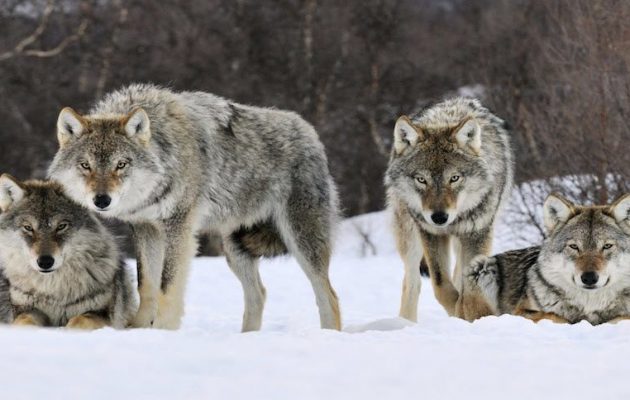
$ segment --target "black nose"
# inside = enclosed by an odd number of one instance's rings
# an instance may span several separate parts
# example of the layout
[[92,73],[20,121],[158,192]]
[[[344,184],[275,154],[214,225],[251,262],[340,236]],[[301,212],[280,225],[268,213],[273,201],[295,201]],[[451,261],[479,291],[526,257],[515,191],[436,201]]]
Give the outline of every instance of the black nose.
[[105,194],[106,195],[100,194],[99,194],[95,196],[93,200],[96,207],[103,209],[107,208],[111,203],[111,197]]
[[55,260],[52,256],[46,255],[42,256],[41,256],[37,259],[37,263],[39,267],[43,270],[48,270],[54,266]]
[[436,212],[431,215],[431,219],[434,223],[438,225],[442,225],[446,223],[448,219],[448,214],[442,211],[437,211],[439,212]]
[[590,286],[595,285],[598,281],[598,275],[596,272],[588,271],[590,272],[586,272],[582,273],[581,277],[581,281],[586,285]]

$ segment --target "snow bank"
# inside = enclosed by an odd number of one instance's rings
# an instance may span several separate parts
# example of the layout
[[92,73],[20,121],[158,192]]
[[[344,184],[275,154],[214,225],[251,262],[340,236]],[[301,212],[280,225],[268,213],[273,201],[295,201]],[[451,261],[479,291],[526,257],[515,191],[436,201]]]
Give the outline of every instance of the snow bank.
[[[261,262],[261,271],[268,295],[262,332],[239,334],[243,300],[240,286],[222,258],[198,258],[192,267],[187,296],[187,314],[180,331],[135,330],[120,332],[108,329],[90,333],[0,327],[0,362],[1,396],[5,399],[131,398],[138,399],[392,399],[396,398],[451,399],[463,396],[470,399],[595,398],[628,398],[630,391],[625,381],[630,370],[630,322],[594,327],[584,323],[568,326],[543,322],[537,325],[517,317],[489,317],[472,324],[446,316],[433,297],[429,282],[423,284],[418,325],[397,318],[403,269],[389,233],[389,219],[386,213],[375,213],[348,220],[341,226],[330,276],[340,297],[345,327],[345,332],[320,331],[316,306],[309,283],[293,259],[283,258]],[[512,247],[509,222],[500,222],[495,249],[501,250]],[[363,256],[358,228],[371,230],[371,239],[377,251]]]

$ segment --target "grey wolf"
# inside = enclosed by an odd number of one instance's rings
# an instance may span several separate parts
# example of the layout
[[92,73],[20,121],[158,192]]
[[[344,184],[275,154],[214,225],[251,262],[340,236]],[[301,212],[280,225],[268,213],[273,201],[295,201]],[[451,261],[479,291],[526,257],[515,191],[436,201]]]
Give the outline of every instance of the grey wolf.
[[551,194],[544,204],[544,222],[549,235],[541,246],[507,252],[491,257],[480,257],[474,260],[465,286],[472,291],[480,291],[490,306],[491,315],[507,314],[521,315],[533,320],[550,319],[556,322],[575,323],[585,319],[594,325],[630,317],[630,195],[625,195],[609,206],[578,206],[557,194]]
[[60,326],[84,329],[94,329],[106,326],[125,328],[137,311],[138,303],[135,280],[125,267],[114,238],[90,212],[68,198],[58,183],[35,180],[20,182],[6,174],[0,177],[0,265],[2,269],[2,282],[0,286],[0,311],[5,322],[11,321],[17,325]]
[[243,286],[245,307],[242,329],[248,331],[260,329],[266,293],[258,272],[258,262],[261,256],[273,256],[287,252],[295,256],[313,286],[323,328],[340,329],[341,323],[337,296],[330,283],[328,274],[333,230],[338,218],[338,205],[336,188],[329,172],[324,148],[312,126],[292,112],[241,105],[204,92],[176,92],[151,85],[135,84],[109,94],[95,105],[87,115],[81,115],[69,108],[62,110],[58,118],[57,133],[60,147],[49,169],[49,176],[61,182],[72,198],[104,217],[116,218],[131,223],[134,232],[139,272],[141,306],[133,326],[150,326],[172,329],[179,327],[184,308],[183,299],[188,268],[196,249],[196,233],[211,226],[222,234],[228,264]]
[[[489,254],[492,242],[492,233],[496,215],[511,189],[513,175],[512,154],[507,126],[504,121],[494,115],[477,100],[466,98],[453,98],[426,108],[412,118],[405,116],[399,117],[394,129],[394,143],[385,179],[389,209],[393,212],[393,223],[397,247],[405,266],[400,316],[413,321],[417,320],[417,304],[421,286],[420,263],[424,260],[428,266],[436,298],[451,316],[461,307],[457,286],[461,286],[462,270],[478,254]],[[451,242],[456,250],[455,284],[451,281],[449,268]]]

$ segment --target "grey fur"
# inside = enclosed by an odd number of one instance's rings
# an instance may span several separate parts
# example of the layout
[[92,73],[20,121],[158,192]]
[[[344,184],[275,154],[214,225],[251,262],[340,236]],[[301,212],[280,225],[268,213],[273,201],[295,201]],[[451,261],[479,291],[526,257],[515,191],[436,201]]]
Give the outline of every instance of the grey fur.
[[[630,233],[627,216],[622,220],[615,220],[614,207],[577,207],[569,204],[570,209],[567,217],[556,225],[541,246],[507,252],[487,258],[480,258],[474,261],[471,267],[468,284],[479,287],[496,315],[508,313],[538,319],[537,314],[558,316],[560,320],[573,323],[585,320],[595,325],[619,319],[627,319],[630,315]],[[593,289],[585,288],[578,276],[585,271],[597,271],[604,285]],[[615,243],[609,250],[602,247],[605,243]],[[571,249],[574,243],[579,250]]]
[[13,308],[11,304],[10,295],[10,287],[9,282],[4,275],[0,263],[0,323],[8,323],[12,322],[13,318]]
[[[176,92],[150,85],[131,85],[108,95],[96,104],[87,116],[81,118],[80,134],[70,134],[63,124],[77,122],[71,117],[60,116],[61,146],[49,170],[49,175],[61,181],[76,200],[93,209],[92,197],[98,193],[89,190],[87,176],[78,165],[83,161],[89,162],[93,173],[100,176],[113,171],[120,160],[126,160],[129,164],[121,174],[118,188],[107,192],[116,204],[100,214],[128,221],[133,225],[141,268],[141,309],[135,322],[136,326],[178,327],[183,313],[183,293],[188,266],[195,250],[194,234],[209,225],[222,233],[229,265],[244,286],[246,311],[242,330],[259,330],[265,294],[258,271],[258,259],[260,255],[270,256],[287,251],[295,255],[314,287],[320,312],[322,327],[340,329],[340,322],[336,295],[329,282],[328,272],[333,230],[338,218],[337,191],[328,169],[324,148],[312,126],[292,112],[241,105],[204,92]],[[134,109],[139,107],[146,111],[150,124],[150,140],[143,142],[125,130],[124,125]],[[164,299],[165,309],[156,309],[159,296]],[[138,132],[146,128],[139,124]]]
[[[395,130],[395,142],[385,179],[389,207],[394,216],[394,226],[399,251],[405,263],[405,277],[400,315],[414,321],[417,317],[417,300],[420,290],[420,268],[422,256],[426,259],[437,299],[451,315],[455,315],[459,292],[454,286],[461,286],[462,270],[477,254],[487,254],[491,246],[495,217],[511,190],[513,175],[513,156],[506,124],[476,100],[467,98],[452,98],[426,108],[412,119],[400,117]],[[455,285],[451,282],[449,267],[451,238],[457,249],[457,263],[454,275]],[[432,215],[444,211],[448,216],[448,220],[443,226],[431,221]]]
[[[75,317],[91,314],[115,328],[125,328],[137,311],[138,303],[135,281],[125,266],[113,237],[94,215],[65,196],[62,187],[54,182],[32,181],[21,183],[13,181],[18,189],[23,191],[23,197],[16,199],[0,216],[0,264],[2,268],[2,279],[0,283],[0,318],[5,321],[27,314],[36,315],[41,325],[50,326],[64,326]],[[45,273],[38,269],[36,258],[45,255],[55,255],[55,263],[51,272]],[[6,318],[6,301],[11,305],[12,318]],[[63,231],[58,230],[62,223],[67,226]],[[32,232],[26,231],[24,226],[32,228]],[[10,179],[5,175],[3,181]]]

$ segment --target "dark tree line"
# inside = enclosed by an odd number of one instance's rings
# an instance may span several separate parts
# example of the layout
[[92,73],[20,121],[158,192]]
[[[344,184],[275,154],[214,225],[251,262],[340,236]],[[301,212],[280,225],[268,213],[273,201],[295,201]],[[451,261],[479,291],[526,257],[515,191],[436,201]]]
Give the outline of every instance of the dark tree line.
[[130,82],[149,81],[179,89],[208,91],[245,103],[291,109],[300,113],[317,128],[328,151],[331,168],[340,189],[344,211],[348,215],[381,209],[384,205],[382,177],[388,159],[393,123],[400,114],[412,112],[430,101],[474,87],[481,99],[513,125],[517,159],[518,182],[569,174],[590,175],[578,197],[604,203],[627,189],[630,94],[630,24],[630,3],[620,0],[347,0],[192,0],[188,1],[114,0],[1,0],[0,7],[0,169],[21,177],[42,176],[56,149],[54,126],[58,111],[67,104],[85,112],[92,101],[108,91]]

